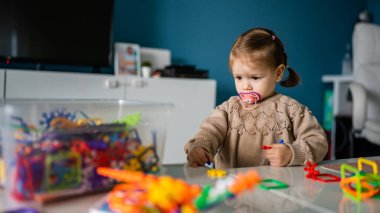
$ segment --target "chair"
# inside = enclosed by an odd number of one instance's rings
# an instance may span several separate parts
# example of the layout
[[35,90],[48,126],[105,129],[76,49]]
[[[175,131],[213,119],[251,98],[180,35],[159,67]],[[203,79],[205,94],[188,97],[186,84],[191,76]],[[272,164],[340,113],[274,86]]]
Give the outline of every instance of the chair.
[[[364,138],[369,142],[380,146],[380,26],[372,23],[361,22],[356,24],[354,28],[352,40],[353,49],[353,72],[354,80],[349,86],[352,95],[353,105],[352,119],[353,131],[353,136],[356,138]],[[351,154],[353,154],[353,141],[351,147]]]

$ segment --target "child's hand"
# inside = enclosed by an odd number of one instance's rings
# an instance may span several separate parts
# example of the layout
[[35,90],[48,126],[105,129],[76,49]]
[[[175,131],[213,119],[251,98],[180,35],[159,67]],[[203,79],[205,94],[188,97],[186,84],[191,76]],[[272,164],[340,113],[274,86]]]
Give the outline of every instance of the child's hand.
[[265,159],[266,157],[269,161],[271,166],[277,166],[279,167],[287,165],[291,160],[293,156],[291,149],[286,145],[282,144],[273,144],[270,149],[265,150]]
[[187,157],[188,163],[189,165],[193,167],[202,166],[209,162],[210,162],[214,163],[213,156],[207,151],[204,148],[200,147],[195,147],[189,152]]

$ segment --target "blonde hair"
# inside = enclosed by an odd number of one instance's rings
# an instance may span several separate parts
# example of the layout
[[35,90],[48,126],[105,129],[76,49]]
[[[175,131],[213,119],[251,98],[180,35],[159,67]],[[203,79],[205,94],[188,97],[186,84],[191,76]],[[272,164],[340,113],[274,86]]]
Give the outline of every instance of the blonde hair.
[[280,39],[276,36],[274,32],[268,29],[262,28],[254,28],[245,32],[238,37],[234,43],[232,47],[229,59],[229,65],[231,69],[233,63],[235,59],[244,60],[248,63],[253,63],[253,61],[262,61],[274,67],[277,67],[283,63],[288,71],[288,75],[286,79],[280,82],[281,86],[288,87],[292,87],[297,85],[300,81],[300,77],[295,70],[288,66],[287,61],[287,56],[284,49],[284,46]]

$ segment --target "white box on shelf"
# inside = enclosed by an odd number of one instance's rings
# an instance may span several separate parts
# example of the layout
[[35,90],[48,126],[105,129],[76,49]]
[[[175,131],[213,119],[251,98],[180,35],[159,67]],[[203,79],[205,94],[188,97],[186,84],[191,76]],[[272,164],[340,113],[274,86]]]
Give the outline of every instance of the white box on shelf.
[[152,70],[160,69],[164,68],[169,65],[171,65],[171,54],[170,50],[166,49],[157,48],[141,47],[140,50],[141,58],[141,62],[148,61],[152,64]]

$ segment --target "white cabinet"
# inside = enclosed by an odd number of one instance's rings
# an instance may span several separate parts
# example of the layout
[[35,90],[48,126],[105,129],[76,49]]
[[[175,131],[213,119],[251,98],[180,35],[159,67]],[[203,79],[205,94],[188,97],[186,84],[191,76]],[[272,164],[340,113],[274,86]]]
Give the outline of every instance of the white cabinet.
[[5,70],[0,70],[0,102],[4,99],[4,95],[5,81]]
[[157,79],[149,78],[128,78],[127,81],[126,98],[129,99],[149,101],[171,103],[175,105],[174,112],[172,113],[168,129],[163,164],[173,164],[186,162],[186,156],[184,150],[184,145],[197,131],[201,122],[208,116],[210,115],[215,106],[216,94],[216,81],[209,79],[198,79],[164,78]]
[[206,118],[211,112],[215,106],[216,94],[216,81],[208,79],[196,79],[162,78],[158,79],[148,78],[136,78],[132,77],[126,78],[116,77],[112,75],[71,73],[41,71],[7,70],[5,82],[5,92],[0,92],[5,95],[5,99],[126,99],[130,99],[146,101],[170,103],[174,104],[175,108],[170,118],[166,141],[165,152],[163,162],[165,164],[171,164],[182,163],[186,161],[186,157],[184,151],[184,145],[196,132],[202,120]]
[[[118,80],[112,75],[91,74],[75,73],[71,73],[40,71],[7,70],[6,75],[6,86],[5,95],[6,99],[31,99],[29,98],[38,99],[122,99],[125,95],[125,87],[121,86],[120,80]],[[112,82],[120,82],[117,86]]]

